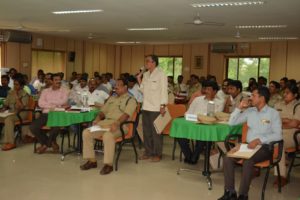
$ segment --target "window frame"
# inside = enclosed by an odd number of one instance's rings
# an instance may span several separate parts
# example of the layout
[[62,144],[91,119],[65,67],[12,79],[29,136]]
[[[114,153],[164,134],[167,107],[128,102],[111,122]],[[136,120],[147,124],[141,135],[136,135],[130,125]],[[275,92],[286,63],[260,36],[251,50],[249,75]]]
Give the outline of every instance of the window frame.
[[261,58],[269,58],[270,63],[269,66],[269,76],[265,78],[267,78],[269,80],[270,75],[271,61],[271,56],[269,55],[262,55],[258,56],[225,56],[226,62],[226,70],[224,71],[226,71],[225,75],[227,79],[228,77],[229,60],[231,58],[235,58],[239,60],[237,60],[237,80],[239,80],[239,67],[240,67],[239,65],[240,61],[239,59],[241,58],[257,58],[258,60],[258,71],[256,79],[260,76],[260,68]]
[[[178,81],[177,80],[176,78],[178,77],[174,77],[175,74],[175,58],[181,58],[182,60],[182,62],[183,63],[183,56],[158,56],[158,60],[161,58],[172,58],[173,60],[172,65],[173,63],[172,74],[173,78],[174,78],[174,82]],[[180,76],[181,75],[183,74],[183,64],[182,65],[181,72]],[[157,66],[161,67],[160,64]]]

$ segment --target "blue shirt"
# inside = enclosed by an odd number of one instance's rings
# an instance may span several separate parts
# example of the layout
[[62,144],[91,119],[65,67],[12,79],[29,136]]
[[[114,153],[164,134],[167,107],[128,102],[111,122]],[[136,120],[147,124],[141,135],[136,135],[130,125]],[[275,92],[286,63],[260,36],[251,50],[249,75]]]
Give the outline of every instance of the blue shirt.
[[278,111],[272,108],[267,105],[265,105],[259,112],[256,107],[249,108],[243,112],[237,107],[232,113],[229,120],[229,125],[235,125],[247,122],[248,127],[247,138],[246,140],[248,144],[255,139],[259,139],[264,144],[269,144],[270,142],[277,141],[282,139],[282,126],[281,128],[282,123]]

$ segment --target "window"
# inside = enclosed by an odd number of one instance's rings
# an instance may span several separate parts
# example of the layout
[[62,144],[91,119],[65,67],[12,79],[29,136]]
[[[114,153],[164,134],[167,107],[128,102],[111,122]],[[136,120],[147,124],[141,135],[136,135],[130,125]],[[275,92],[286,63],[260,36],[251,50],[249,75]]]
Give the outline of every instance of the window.
[[259,76],[263,76],[267,78],[268,79],[269,78],[270,58],[266,57],[261,57],[257,58],[251,57],[245,57],[241,58],[227,58],[227,78],[238,80],[242,81],[243,87],[247,87],[249,78],[253,77],[257,79]]
[[174,81],[177,82],[177,77],[182,74],[182,57],[159,57],[159,65],[165,73],[168,76],[172,76],[174,77]]
[[65,72],[65,60],[66,60],[64,52],[54,51],[49,51],[33,50],[32,53],[32,72],[31,70],[32,77],[35,77],[38,70],[39,69],[45,70],[44,71],[45,73],[49,72],[53,73],[60,72]]

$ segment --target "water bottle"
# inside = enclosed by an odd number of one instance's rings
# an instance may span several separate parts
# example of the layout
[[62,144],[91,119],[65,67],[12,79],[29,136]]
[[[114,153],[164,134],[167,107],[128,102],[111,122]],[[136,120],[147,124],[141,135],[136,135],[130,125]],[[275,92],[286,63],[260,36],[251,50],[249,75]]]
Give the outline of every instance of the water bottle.
[[207,116],[214,117],[215,113],[215,105],[214,101],[209,101],[207,105]]
[[83,93],[82,96],[82,103],[84,108],[85,108],[89,107],[88,102],[88,97],[87,93]]

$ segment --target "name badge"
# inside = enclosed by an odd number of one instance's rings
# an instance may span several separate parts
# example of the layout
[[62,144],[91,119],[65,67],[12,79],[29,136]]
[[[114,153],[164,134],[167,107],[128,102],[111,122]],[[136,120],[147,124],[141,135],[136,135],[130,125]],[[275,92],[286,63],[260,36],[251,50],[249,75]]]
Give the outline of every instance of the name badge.
[[270,122],[270,120],[264,119],[263,119],[260,121],[264,124],[269,124]]

